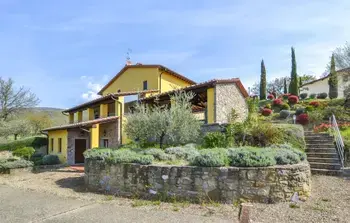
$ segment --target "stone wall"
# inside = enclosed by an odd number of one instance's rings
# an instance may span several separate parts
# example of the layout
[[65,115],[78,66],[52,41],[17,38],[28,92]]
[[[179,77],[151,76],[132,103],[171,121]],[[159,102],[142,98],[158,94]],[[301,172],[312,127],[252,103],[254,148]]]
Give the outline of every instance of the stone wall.
[[240,91],[235,84],[217,84],[215,88],[215,123],[228,123],[229,118],[232,112],[233,108],[238,116],[236,121],[243,121],[247,118],[248,114],[248,109],[247,104],[244,97]]
[[118,121],[108,123],[100,124],[100,134],[99,132],[100,138],[100,145],[102,148],[103,144],[103,139],[108,139],[109,143],[109,147],[114,148],[120,145],[119,130],[119,121],[117,120]]
[[86,160],[85,165],[85,182],[89,189],[124,196],[138,195],[143,197],[166,196],[172,196],[189,200],[208,199],[226,203],[232,203],[242,198],[248,200],[268,203],[282,201],[289,201],[294,192],[298,192],[300,196],[308,196],[311,190],[310,173],[310,168],[308,163],[302,163],[294,165],[268,167],[262,168],[211,167],[169,166],[140,165],[136,164],[118,164],[110,165],[102,161],[92,160]]

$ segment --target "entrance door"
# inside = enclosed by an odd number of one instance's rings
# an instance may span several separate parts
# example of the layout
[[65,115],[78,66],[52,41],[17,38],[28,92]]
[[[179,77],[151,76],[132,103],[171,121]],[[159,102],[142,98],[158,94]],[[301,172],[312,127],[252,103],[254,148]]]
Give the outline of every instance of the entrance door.
[[75,163],[84,163],[84,158],[83,153],[86,149],[86,139],[75,139]]

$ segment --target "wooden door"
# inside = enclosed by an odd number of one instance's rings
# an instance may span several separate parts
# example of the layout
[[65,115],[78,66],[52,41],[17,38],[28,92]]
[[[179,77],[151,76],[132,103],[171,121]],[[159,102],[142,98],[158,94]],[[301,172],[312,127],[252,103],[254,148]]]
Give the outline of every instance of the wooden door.
[[75,139],[75,163],[84,163],[84,158],[83,153],[86,149],[86,139]]

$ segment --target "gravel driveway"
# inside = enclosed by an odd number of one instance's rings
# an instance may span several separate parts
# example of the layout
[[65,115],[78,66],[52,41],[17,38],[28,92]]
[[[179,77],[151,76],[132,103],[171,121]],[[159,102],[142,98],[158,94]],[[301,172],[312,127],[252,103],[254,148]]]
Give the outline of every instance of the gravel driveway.
[[[166,211],[199,216],[205,216],[210,220],[209,218],[235,221],[238,214],[238,208],[232,205],[226,205],[214,203],[201,205],[184,203],[161,203],[147,202],[135,199],[119,198],[107,195],[93,193],[86,191],[84,184],[83,173],[77,173],[68,168],[64,168],[51,171],[43,171],[38,173],[13,176],[0,175],[0,184],[6,185],[13,188],[41,192],[65,198],[72,198],[76,200],[89,201],[100,203],[104,203],[136,209],[149,212],[153,210],[157,211],[161,210]],[[296,207],[290,207],[290,203],[266,204],[253,204],[251,216],[253,222],[318,222],[350,222],[350,179],[345,179],[328,176],[312,176],[312,191],[311,196],[306,202],[302,202]]]

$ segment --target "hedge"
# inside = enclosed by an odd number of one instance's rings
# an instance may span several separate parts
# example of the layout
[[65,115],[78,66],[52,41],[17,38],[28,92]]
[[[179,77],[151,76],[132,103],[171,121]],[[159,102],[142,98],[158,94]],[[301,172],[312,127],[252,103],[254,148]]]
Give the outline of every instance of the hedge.
[[46,146],[47,144],[47,138],[42,136],[38,136],[34,137],[31,137],[23,139],[13,141],[6,143],[0,144],[0,151],[12,151],[25,147],[29,147],[38,148],[42,146]]

